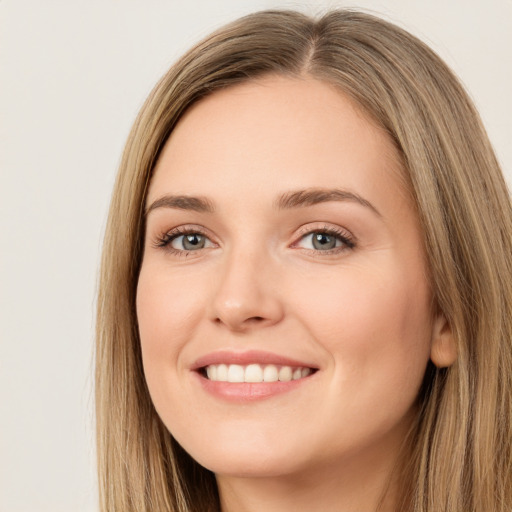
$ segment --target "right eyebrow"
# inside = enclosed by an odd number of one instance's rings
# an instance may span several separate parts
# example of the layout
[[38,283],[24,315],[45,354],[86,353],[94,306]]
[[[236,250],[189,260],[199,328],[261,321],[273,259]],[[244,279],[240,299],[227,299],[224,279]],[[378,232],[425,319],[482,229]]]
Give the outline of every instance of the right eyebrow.
[[183,195],[164,195],[153,202],[145,209],[144,216],[146,216],[152,211],[159,208],[169,208],[195,211],[200,212],[212,213],[214,210],[213,204],[207,199],[203,197],[198,197]]

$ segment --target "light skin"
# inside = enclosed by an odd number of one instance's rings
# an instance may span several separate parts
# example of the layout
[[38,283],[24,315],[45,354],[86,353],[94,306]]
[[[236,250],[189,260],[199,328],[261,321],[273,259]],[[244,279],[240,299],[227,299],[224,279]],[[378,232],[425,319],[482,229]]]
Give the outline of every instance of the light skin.
[[[267,77],[218,92],[194,105],[176,126],[159,159],[148,191],[145,246],[137,293],[137,309],[145,375],[155,408],[174,437],[196,460],[216,474],[223,512],[289,511],[366,512],[376,510],[415,412],[415,401],[430,357],[440,366],[448,366],[456,358],[451,334],[443,315],[434,315],[418,216],[403,186],[401,162],[390,139],[334,87],[311,78]],[[285,391],[254,399],[232,398],[207,390],[205,372],[194,367],[197,361],[220,351],[237,355],[256,350],[289,358],[311,368],[313,373]],[[380,510],[393,510],[393,482]]]

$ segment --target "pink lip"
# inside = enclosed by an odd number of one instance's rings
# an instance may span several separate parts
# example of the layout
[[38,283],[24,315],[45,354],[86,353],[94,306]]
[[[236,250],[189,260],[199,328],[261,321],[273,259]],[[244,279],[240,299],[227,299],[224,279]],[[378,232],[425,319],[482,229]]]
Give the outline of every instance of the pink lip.
[[190,366],[194,376],[205,391],[217,398],[230,402],[245,402],[269,398],[293,390],[310,381],[314,374],[304,378],[285,382],[239,383],[234,383],[215,381],[211,381],[199,370],[207,366],[217,364],[236,364],[245,365],[253,363],[264,365],[272,364],[280,366],[286,366],[319,369],[318,367],[309,363],[293,359],[269,352],[252,350],[243,352],[218,351],[201,357]]
[[199,381],[204,390],[215,397],[230,402],[247,402],[269,398],[295,389],[311,379],[311,375],[305,378],[286,382],[248,383],[233,383],[214,381],[210,381],[199,373],[195,372],[194,374]]
[[307,362],[296,360],[283,356],[269,352],[253,350],[242,352],[220,351],[205,355],[196,360],[191,366],[191,370],[197,370],[213,364],[232,364],[247,365],[252,363],[259,364],[271,364],[283,366],[302,367],[317,369],[318,367]]

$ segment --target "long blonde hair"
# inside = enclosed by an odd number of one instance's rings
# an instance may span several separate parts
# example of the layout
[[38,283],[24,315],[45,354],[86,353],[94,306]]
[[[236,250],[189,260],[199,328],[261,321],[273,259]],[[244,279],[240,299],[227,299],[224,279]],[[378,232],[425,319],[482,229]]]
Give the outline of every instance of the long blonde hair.
[[136,287],[141,260],[144,229],[143,208],[147,187],[161,148],[186,109],[195,102],[217,90],[267,74],[309,76],[334,84],[364,109],[391,137],[403,158],[409,188],[415,200],[421,222],[436,306],[444,313],[454,333],[458,351],[457,363],[445,370],[429,366],[420,398],[420,412],[407,455],[408,484],[403,486],[397,510],[416,512],[503,512],[512,510],[512,208],[506,185],[477,112],[455,76],[427,46],[398,27],[373,16],[349,10],[330,12],[316,20],[292,11],[267,11],[250,15],[225,26],[190,50],[159,82],[140,111],[128,139],[115,186],[104,243],[98,303],[96,360],[96,412],[100,499],[102,512],[212,512],[220,510],[214,476],[194,461],[175,442],[158,417],[152,405],[143,374],[135,306]]

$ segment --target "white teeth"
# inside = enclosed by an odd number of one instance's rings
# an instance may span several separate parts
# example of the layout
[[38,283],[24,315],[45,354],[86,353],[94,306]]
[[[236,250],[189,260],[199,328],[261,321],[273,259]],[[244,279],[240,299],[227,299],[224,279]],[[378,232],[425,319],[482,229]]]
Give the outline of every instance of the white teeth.
[[245,382],[262,382],[263,380],[263,370],[260,365],[256,364],[251,364],[246,367],[245,372]]
[[213,365],[211,365],[206,368],[208,379],[216,381],[217,379],[217,366]]
[[263,381],[266,382],[274,382],[278,381],[278,370],[276,366],[272,365],[267,365],[269,366],[266,366],[263,372]]
[[227,365],[223,364],[221,364],[217,366],[217,368],[216,377],[217,381],[228,381],[228,369]]
[[287,366],[284,366],[280,368],[278,376],[279,380],[284,382],[291,381],[292,379],[292,371],[291,367]]
[[229,366],[228,373],[228,382],[244,382],[244,370],[243,366],[233,364]]
[[282,382],[287,382],[304,378],[311,374],[312,370],[306,367],[301,367],[295,368],[288,366],[250,364],[246,366],[235,364],[228,365],[223,364],[217,365],[210,365],[206,367],[206,374],[209,380],[222,382],[239,383],[245,382],[250,383],[273,382],[281,381]]
[[301,377],[303,378],[308,376],[311,372],[310,368],[303,368],[301,372]]

